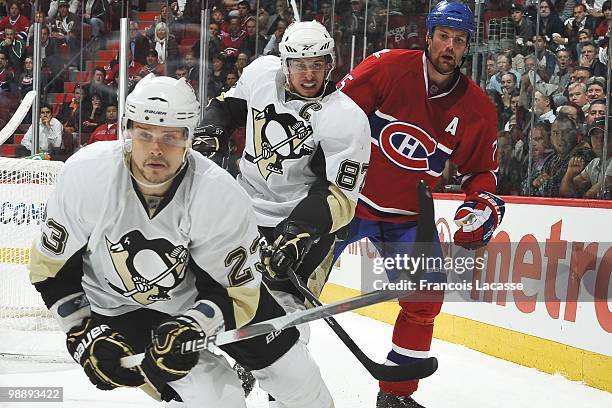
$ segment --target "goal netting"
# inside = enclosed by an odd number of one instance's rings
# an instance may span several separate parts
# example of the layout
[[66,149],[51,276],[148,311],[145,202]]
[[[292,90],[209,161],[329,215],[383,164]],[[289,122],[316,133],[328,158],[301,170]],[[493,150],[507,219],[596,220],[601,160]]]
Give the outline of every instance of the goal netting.
[[0,339],[0,356],[47,356],[51,358],[60,357],[62,352],[54,341],[46,341],[48,337],[56,338],[59,328],[44,304],[39,294],[30,283],[27,267],[32,241],[40,232],[40,227],[45,211],[47,198],[53,189],[58,175],[63,163],[43,160],[13,159],[0,157]]

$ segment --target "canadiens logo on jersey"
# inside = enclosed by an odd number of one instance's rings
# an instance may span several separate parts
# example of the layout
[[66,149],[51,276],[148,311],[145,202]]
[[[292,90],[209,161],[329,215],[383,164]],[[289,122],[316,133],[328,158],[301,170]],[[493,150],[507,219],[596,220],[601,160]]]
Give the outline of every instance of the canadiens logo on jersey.
[[157,301],[166,301],[171,300],[170,291],[181,283],[185,276],[185,269],[188,259],[188,250],[182,245],[175,245],[166,239],[158,238],[150,240],[145,238],[139,230],[133,230],[123,235],[116,243],[106,238],[107,248],[114,267],[123,285],[120,287],[108,282],[111,287],[123,296],[130,297],[140,304],[147,305]]
[[[274,104],[269,104],[262,111],[252,107],[253,123],[253,139],[255,156],[245,155],[246,159],[257,165],[262,177],[267,180],[271,174],[283,174],[283,161],[290,159],[297,159],[312,154],[314,147],[312,138],[307,142],[314,132],[311,126],[290,113],[278,113]],[[307,110],[303,110],[306,120],[309,116]],[[316,107],[310,106],[311,109],[317,110]]]
[[452,150],[441,144],[429,133],[417,125],[385,117],[379,111],[369,116],[373,137],[377,138],[379,148],[386,157],[397,166],[405,169],[417,171],[424,171],[433,176],[440,176],[444,170],[445,164]]

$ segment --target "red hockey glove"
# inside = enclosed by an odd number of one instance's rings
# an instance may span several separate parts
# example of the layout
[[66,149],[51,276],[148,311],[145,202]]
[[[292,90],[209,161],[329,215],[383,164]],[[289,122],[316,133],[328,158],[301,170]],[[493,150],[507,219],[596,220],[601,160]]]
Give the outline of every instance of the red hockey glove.
[[494,231],[499,225],[503,218],[505,210],[505,202],[499,197],[487,192],[482,192],[467,196],[463,204],[457,210],[454,219],[455,223],[459,228],[454,235],[454,240],[456,244],[468,249],[475,249],[486,245],[491,238]]

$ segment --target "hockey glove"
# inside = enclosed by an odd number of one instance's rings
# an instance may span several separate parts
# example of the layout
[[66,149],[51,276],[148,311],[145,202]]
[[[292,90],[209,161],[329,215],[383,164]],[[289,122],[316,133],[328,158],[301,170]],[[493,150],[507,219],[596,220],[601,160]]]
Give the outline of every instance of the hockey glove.
[[98,388],[102,390],[109,390],[119,387],[137,387],[142,385],[146,382],[143,377],[135,367],[130,369],[121,367],[120,359],[126,356],[133,355],[134,351],[121,335],[106,324],[102,324],[91,318],[86,318],[81,325],[73,328],[67,333],[67,348],[73,359],[81,365],[91,382]]
[[226,168],[227,163],[230,153],[229,138],[224,129],[214,125],[206,125],[195,129],[192,145],[193,149],[212,160],[220,166]]
[[314,236],[303,228],[291,221],[284,220],[275,228],[273,233],[275,240],[273,244],[263,248],[261,255],[262,259],[267,271],[272,278],[278,280],[286,280],[289,267],[296,270],[311,247],[316,240]]
[[499,225],[503,218],[505,210],[505,202],[499,197],[487,192],[482,192],[467,196],[464,202],[457,210],[454,219],[455,223],[459,228],[454,235],[454,240],[456,244],[468,249],[475,249],[486,245],[491,238],[494,231]]
[[182,354],[180,347],[185,342],[206,337],[204,333],[197,322],[189,316],[177,316],[163,322],[154,330],[152,343],[145,349],[145,356],[140,366],[148,381],[163,395],[165,386],[169,382],[180,379],[187,375],[197,363],[199,358],[199,353]]

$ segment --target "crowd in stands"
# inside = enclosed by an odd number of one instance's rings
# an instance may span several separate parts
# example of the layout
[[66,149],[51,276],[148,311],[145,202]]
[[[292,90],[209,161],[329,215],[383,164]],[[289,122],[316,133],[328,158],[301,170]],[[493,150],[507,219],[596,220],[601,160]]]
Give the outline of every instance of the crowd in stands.
[[[610,198],[610,190],[600,187],[612,181],[612,144],[604,135],[603,119],[611,111],[606,106],[610,23],[612,19],[610,0],[526,0],[514,1],[486,1],[481,10],[509,23],[513,29],[511,46],[468,58],[462,70],[469,75],[474,63],[487,77],[476,78],[497,108],[499,125],[498,148],[500,167],[498,174],[498,194],[552,197]],[[201,0],[187,0],[156,3],[138,0],[55,0],[39,1],[39,10],[35,12],[33,1],[0,1],[0,127],[5,125],[10,113],[33,86],[33,21],[41,23],[42,80],[44,96],[40,121],[41,149],[49,149],[57,159],[65,159],[81,145],[117,138],[118,74],[118,30],[120,17],[129,13],[131,19],[129,27],[128,74],[131,87],[149,73],[186,78],[197,92],[199,88]],[[383,48],[422,49],[425,45],[425,16],[429,7],[428,2],[408,0],[391,1],[365,0],[298,0],[302,20],[317,20],[329,29],[336,41],[336,68],[332,79],[339,80],[366,56]],[[210,12],[206,94],[211,98],[231,88],[251,61],[263,55],[279,55],[278,45],[286,28],[293,20],[293,12],[286,0],[216,0]],[[232,136],[234,160],[239,157],[244,146],[244,129],[238,129]],[[31,154],[31,128],[26,131],[16,154],[21,157]],[[604,139],[608,140],[605,179],[601,170]],[[536,33],[538,8],[541,19]],[[58,140],[58,122],[61,128]]]

